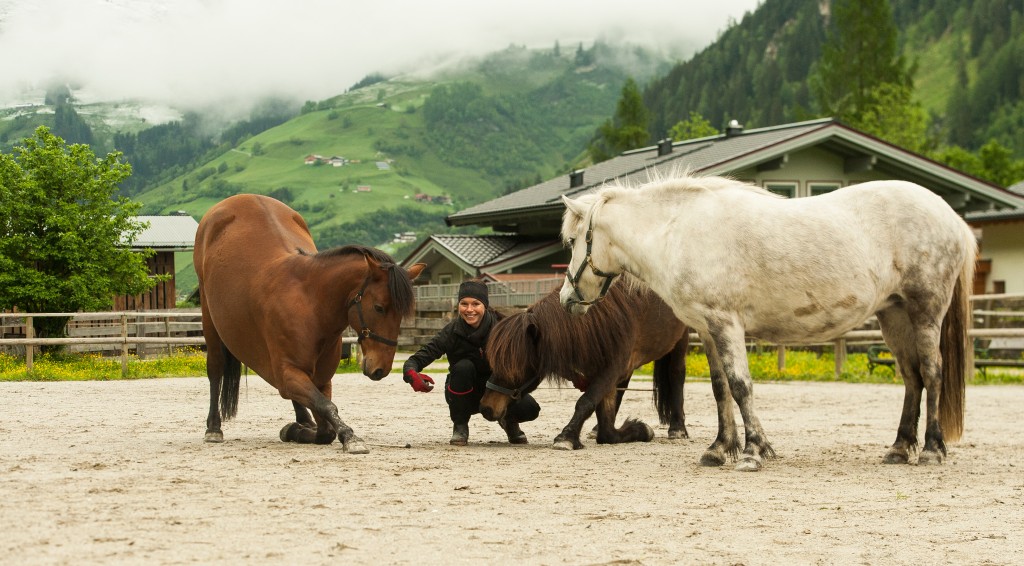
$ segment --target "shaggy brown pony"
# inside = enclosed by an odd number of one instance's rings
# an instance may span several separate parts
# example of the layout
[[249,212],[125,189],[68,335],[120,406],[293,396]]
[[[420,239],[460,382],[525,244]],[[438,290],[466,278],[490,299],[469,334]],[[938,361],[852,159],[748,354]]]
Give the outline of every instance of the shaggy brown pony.
[[654,400],[661,422],[669,425],[669,438],[686,438],[683,393],[688,330],[659,297],[634,281],[614,284],[605,298],[594,305],[587,317],[572,317],[560,306],[557,289],[521,313],[514,314],[495,324],[485,349],[493,372],[481,403],[481,414],[490,421],[502,418],[510,400],[535,389],[544,378],[570,382],[584,392],[576,403],[574,415],[554,441],[555,449],[582,449],[580,436],[583,423],[597,410],[597,443],[617,443],[653,440],[654,432],[650,426],[631,417],[619,428],[614,427],[622,392],[616,390],[627,386],[635,369],[654,360]]

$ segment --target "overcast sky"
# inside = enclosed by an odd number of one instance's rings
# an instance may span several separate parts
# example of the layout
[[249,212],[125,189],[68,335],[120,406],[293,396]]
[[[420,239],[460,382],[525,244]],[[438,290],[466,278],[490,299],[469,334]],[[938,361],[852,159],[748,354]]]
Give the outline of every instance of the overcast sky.
[[398,73],[435,64],[439,58],[465,53],[481,54],[514,44],[535,47],[553,46],[557,39],[564,50],[600,37],[674,50],[681,57],[707,45],[733,21],[741,20],[745,11],[754,11],[761,0],[648,0],[644,2],[564,0],[467,1],[433,0],[346,2],[327,0],[0,0],[0,100],[9,102],[25,87],[41,87],[54,76],[63,75],[83,83],[92,99],[146,98],[179,105],[252,98],[264,94],[294,95],[302,100],[325,98],[342,92],[370,72]]

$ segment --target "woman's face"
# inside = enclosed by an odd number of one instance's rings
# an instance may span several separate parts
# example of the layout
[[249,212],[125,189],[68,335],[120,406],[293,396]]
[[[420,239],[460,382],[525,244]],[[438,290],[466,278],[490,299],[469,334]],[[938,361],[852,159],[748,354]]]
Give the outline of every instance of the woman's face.
[[467,297],[460,300],[458,304],[458,308],[459,316],[470,326],[474,328],[478,327],[481,322],[485,311],[485,307],[483,303],[477,299],[471,297]]

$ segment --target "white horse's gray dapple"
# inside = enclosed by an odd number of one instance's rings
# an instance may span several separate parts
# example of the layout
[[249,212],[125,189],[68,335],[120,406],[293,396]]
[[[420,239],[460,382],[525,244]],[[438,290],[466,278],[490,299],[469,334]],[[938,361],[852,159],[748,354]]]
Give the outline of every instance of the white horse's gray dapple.
[[756,414],[745,346],[748,336],[779,344],[826,342],[861,325],[871,315],[877,316],[884,338],[897,360],[905,383],[905,397],[897,437],[884,459],[885,463],[907,463],[916,449],[923,388],[927,392],[925,440],[918,463],[941,463],[946,454],[945,440],[959,440],[963,426],[969,299],[977,250],[976,240],[967,224],[937,195],[918,185],[900,181],[877,181],[846,187],[821,196],[793,199],[781,198],[759,187],[725,178],[681,175],[633,188],[612,185],[575,200],[563,197],[566,206],[561,235],[573,253],[559,299],[568,312],[582,314],[603,295],[610,278],[625,271],[642,280],[666,301],[680,320],[698,332],[706,348],[719,415],[719,434],[701,458],[705,465],[721,465],[740,450],[729,394],[739,407],[745,430],[745,444],[737,470],[758,470],[774,454]]

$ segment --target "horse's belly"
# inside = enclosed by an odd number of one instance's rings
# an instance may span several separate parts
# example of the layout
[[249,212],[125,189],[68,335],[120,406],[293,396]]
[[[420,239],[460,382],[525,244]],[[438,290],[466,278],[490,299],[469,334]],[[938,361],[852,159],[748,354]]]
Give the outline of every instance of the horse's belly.
[[846,308],[834,310],[819,310],[812,312],[797,309],[790,313],[778,313],[749,318],[745,328],[748,336],[775,343],[788,344],[803,344],[830,341],[862,325],[872,313],[868,308]]

